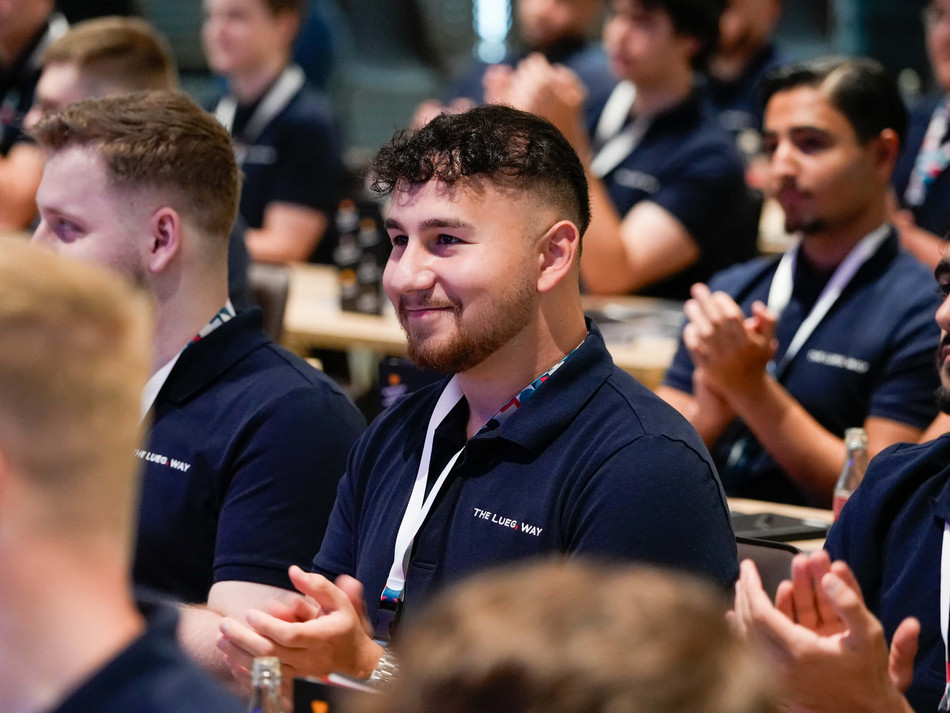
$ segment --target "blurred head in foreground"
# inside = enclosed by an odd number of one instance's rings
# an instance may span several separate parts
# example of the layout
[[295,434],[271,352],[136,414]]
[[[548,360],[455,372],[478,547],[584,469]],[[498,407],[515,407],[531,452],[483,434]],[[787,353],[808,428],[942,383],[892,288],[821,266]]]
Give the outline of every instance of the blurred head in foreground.
[[363,700],[360,712],[423,713],[659,713],[687,711],[694,713],[763,713],[778,710],[759,660],[733,632],[723,616],[728,606],[721,592],[689,576],[647,567],[614,566],[558,561],[486,572],[444,593],[407,631],[399,649],[400,671],[394,687],[384,695]]

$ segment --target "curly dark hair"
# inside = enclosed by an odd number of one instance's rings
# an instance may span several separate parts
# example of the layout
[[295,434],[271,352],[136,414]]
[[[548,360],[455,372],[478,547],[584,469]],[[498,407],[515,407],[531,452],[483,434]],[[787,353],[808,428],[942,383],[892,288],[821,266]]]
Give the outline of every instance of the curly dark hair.
[[535,192],[541,201],[558,209],[564,218],[573,221],[582,236],[590,222],[589,188],[581,161],[561,132],[545,119],[507,106],[485,105],[457,114],[441,114],[419,129],[398,132],[379,152],[371,169],[373,191],[385,196],[405,186],[422,184],[434,179],[449,184],[475,176],[484,176],[496,183]]

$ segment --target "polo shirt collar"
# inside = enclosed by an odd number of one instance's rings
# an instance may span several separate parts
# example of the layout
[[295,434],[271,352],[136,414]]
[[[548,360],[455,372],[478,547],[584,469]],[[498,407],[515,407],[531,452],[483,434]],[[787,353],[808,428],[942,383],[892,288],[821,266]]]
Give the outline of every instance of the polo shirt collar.
[[589,334],[570,358],[556,371],[547,380],[522,407],[497,429],[477,436],[470,441],[470,446],[500,439],[519,446],[531,453],[540,453],[568,427],[582,406],[612,373],[614,365],[598,328],[592,320],[585,318]]
[[[181,354],[160,392],[159,398],[178,404],[185,401],[209,383],[213,382],[250,352],[267,344],[270,340],[262,329],[263,319],[260,309],[252,308],[238,312],[236,316],[200,340],[189,345]],[[208,358],[207,354],[213,354],[215,358]]]

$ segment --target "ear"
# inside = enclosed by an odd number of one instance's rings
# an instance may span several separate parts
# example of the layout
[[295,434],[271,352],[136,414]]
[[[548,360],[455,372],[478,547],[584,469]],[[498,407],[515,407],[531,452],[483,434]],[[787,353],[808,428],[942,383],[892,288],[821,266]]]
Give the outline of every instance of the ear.
[[148,269],[154,273],[162,272],[174,259],[181,249],[181,220],[178,212],[166,205],[157,209],[152,215],[149,221],[149,253],[147,261]]
[[870,154],[875,172],[879,173],[879,176],[889,182],[900,151],[900,140],[897,134],[893,129],[888,128],[881,131],[879,135],[870,141]]
[[550,291],[555,287],[567,276],[574,274],[574,266],[579,258],[580,242],[580,235],[577,227],[571,221],[563,220],[554,224],[539,240],[539,258],[540,270],[538,280],[538,291],[542,293]]

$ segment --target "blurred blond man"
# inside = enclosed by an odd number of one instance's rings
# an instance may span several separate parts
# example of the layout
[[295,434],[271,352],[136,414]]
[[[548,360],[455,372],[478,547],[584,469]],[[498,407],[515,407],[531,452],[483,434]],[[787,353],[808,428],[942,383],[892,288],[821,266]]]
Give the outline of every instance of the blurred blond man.
[[140,611],[133,601],[128,580],[137,485],[134,451],[143,435],[138,415],[141,390],[148,372],[151,318],[145,297],[99,269],[59,259],[19,241],[0,241],[0,571],[0,709],[11,713],[72,710],[235,711],[238,705],[195,670],[175,646],[174,612],[157,607]]

